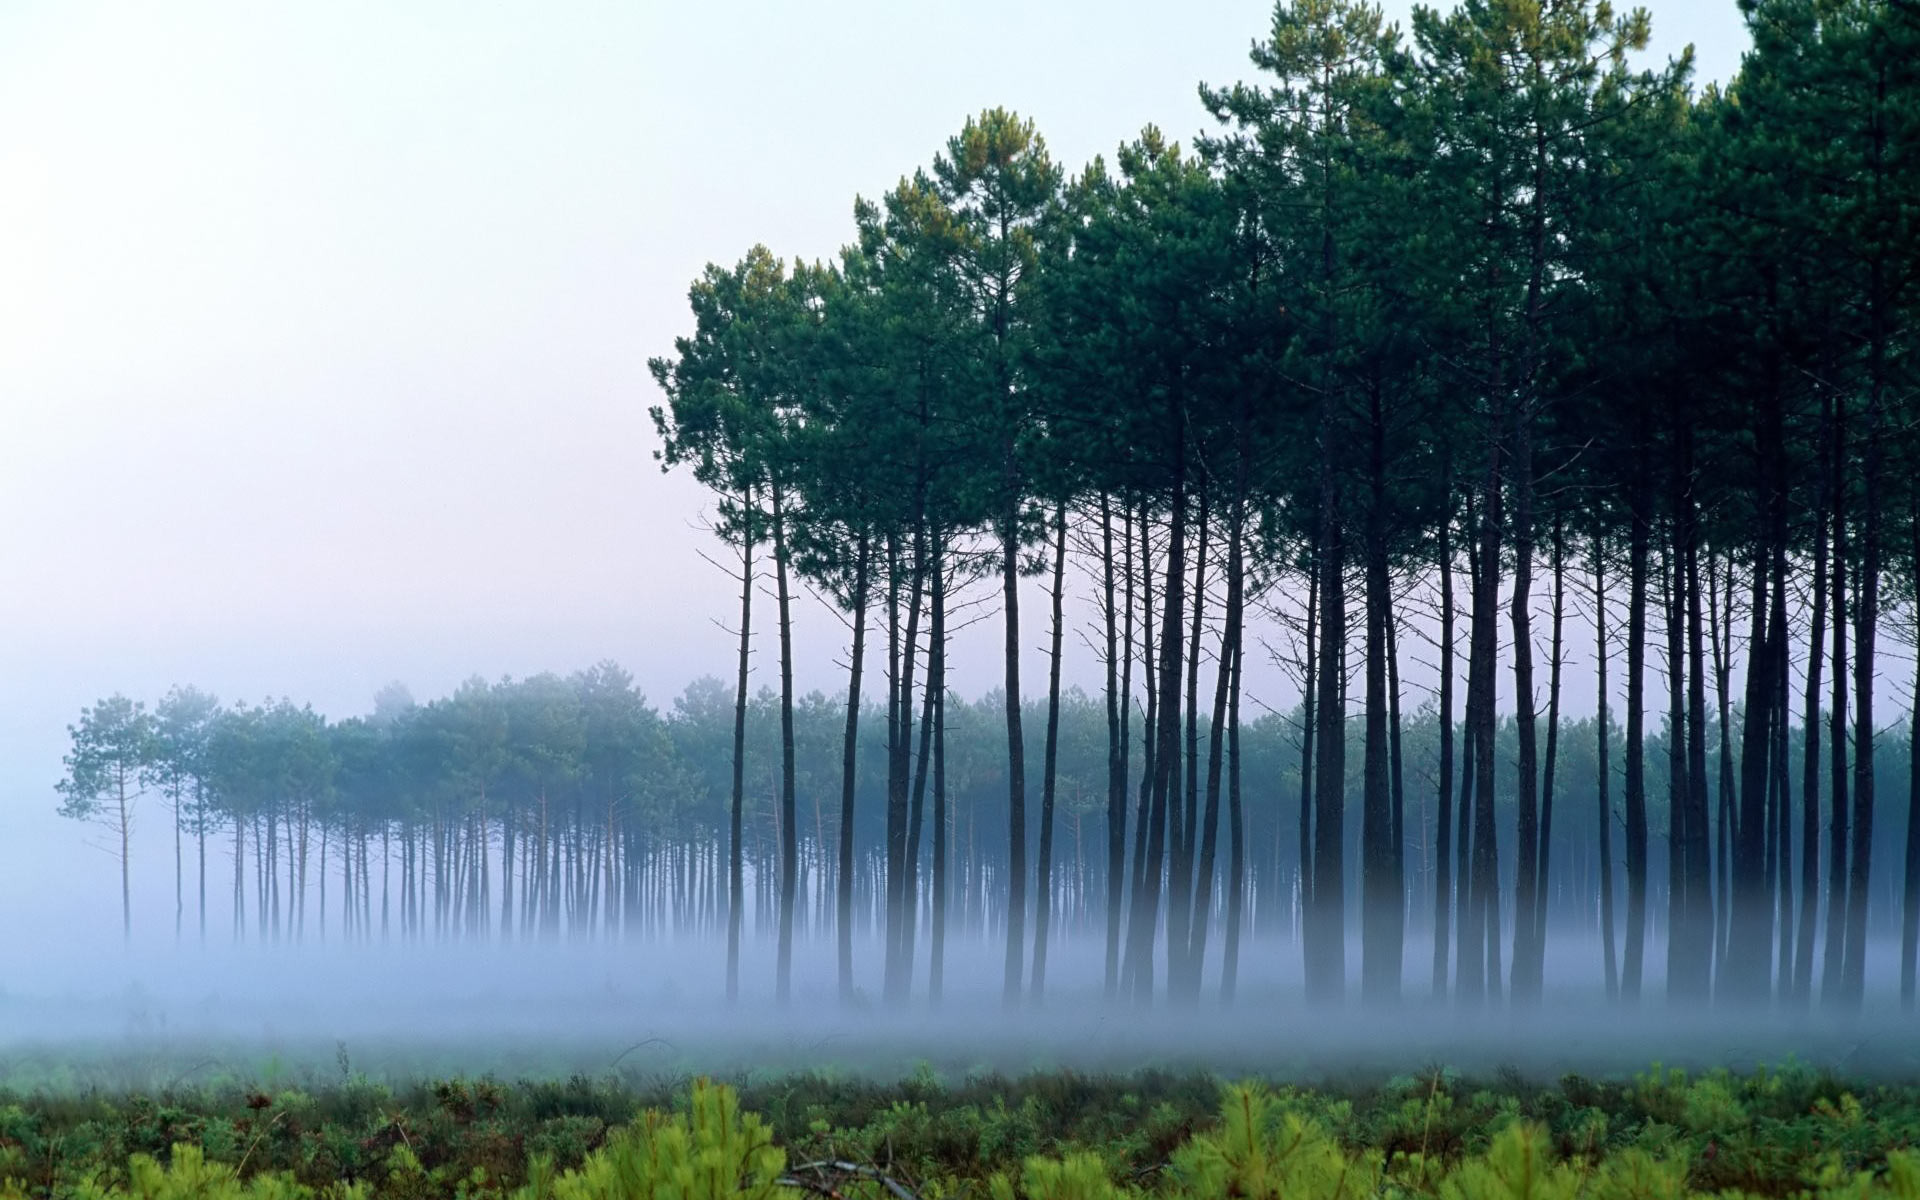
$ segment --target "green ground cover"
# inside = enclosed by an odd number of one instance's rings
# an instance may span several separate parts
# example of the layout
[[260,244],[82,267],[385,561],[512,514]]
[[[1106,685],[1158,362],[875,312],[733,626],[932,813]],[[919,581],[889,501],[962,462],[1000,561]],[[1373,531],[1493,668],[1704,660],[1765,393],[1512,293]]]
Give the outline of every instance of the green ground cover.
[[708,1080],[608,1076],[510,1083],[474,1077],[400,1087],[359,1077],[273,1090],[256,1083],[201,1084],[150,1092],[0,1092],[0,1197],[642,1197],[687,1200],[737,1196],[763,1200],[1119,1200],[1162,1196],[1168,1200],[1342,1200],[1401,1195],[1449,1200],[1631,1200],[1694,1195],[1920,1198],[1920,1087],[1852,1084],[1827,1072],[1791,1066],[1745,1074],[1654,1069],[1616,1080],[1531,1081],[1515,1073],[1474,1080],[1440,1068],[1389,1079],[1308,1086],[1228,1082],[1204,1073],[1083,1074],[1063,1071],[943,1078],[930,1069],[891,1082],[819,1072]]

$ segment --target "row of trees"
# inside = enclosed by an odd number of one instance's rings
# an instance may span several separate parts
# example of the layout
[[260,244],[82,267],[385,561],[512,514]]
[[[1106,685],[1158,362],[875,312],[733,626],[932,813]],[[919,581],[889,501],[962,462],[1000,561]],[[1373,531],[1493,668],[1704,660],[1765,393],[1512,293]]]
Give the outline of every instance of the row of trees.
[[[1540,999],[1556,864],[1555,799],[1568,797],[1564,665],[1577,654],[1597,671],[1593,806],[1585,808],[1608,993],[1631,1002],[1644,991],[1650,902],[1664,898],[1669,996],[1810,1004],[1863,998],[1882,750],[1874,706],[1883,632],[1910,628],[1919,534],[1912,353],[1920,229],[1920,13],[1903,0],[1743,0],[1755,47],[1728,88],[1690,88],[1688,60],[1636,70],[1649,18],[1585,0],[1466,0],[1451,11],[1417,9],[1407,36],[1357,0],[1282,0],[1253,58],[1263,82],[1201,92],[1221,128],[1190,157],[1152,130],[1068,180],[1030,123],[990,109],[878,202],[855,203],[855,238],[832,263],[784,263],[761,247],[693,284],[694,331],[654,365],[663,466],[688,466],[715,494],[716,530],[738,553],[741,606],[729,841],[730,987],[737,987],[748,665],[760,572],[770,573],[781,688],[776,990],[788,991],[799,857],[791,611],[797,586],[829,598],[850,624],[837,880],[840,984],[851,996],[856,759],[870,656],[878,655],[887,760],[884,870],[885,996],[906,999],[925,904],[937,996],[949,877],[945,654],[958,596],[996,591],[1004,637],[1006,998],[1042,994],[1052,927],[1067,566],[1086,566],[1105,672],[1106,987],[1124,995],[1194,1000],[1217,931],[1223,997],[1233,996],[1249,886],[1243,666],[1252,618],[1267,621],[1303,685],[1297,884],[1308,995],[1343,997],[1349,934],[1359,932],[1363,998],[1400,997],[1415,875],[1434,916],[1432,990],[1467,1002]],[[1050,598],[1037,823],[1030,820],[1020,581],[1039,574]],[[1401,665],[1431,656],[1438,747],[1432,778],[1409,777]],[[1920,820],[1902,853],[1902,994],[1912,1000],[1920,913]],[[1409,787],[1433,797],[1434,837],[1410,871]],[[1514,695],[1512,759],[1499,755],[1503,678]],[[1349,824],[1358,815],[1358,921],[1350,919]],[[1507,769],[1515,782],[1510,835],[1494,801]],[[1651,878],[1662,784],[1665,889]],[[1350,798],[1349,725],[1358,722],[1360,789]],[[1654,762],[1649,717],[1665,722],[1672,752]]]
[[[696,680],[662,713],[636,692],[621,669],[607,664],[570,676],[467,683],[450,696],[417,706],[398,685],[385,690],[371,715],[332,722],[287,701],[223,707],[195,688],[174,689],[153,708],[117,695],[82,710],[62,787],[67,815],[93,821],[110,837],[132,934],[131,867],[154,853],[129,853],[137,813],[157,803],[172,845],[175,938],[221,936],[261,942],[575,939],[715,935],[726,926],[723,890],[733,697],[718,679]],[[951,924],[970,940],[1004,935],[1006,741],[1001,697],[947,697],[948,842],[954,849]],[[1260,713],[1241,729],[1247,784],[1246,927],[1277,955],[1299,935],[1302,870],[1296,847],[1303,713]],[[1102,701],[1070,688],[1057,709],[1059,860],[1044,889],[1063,932],[1098,939],[1104,926],[1106,731]],[[794,714],[798,798],[796,925],[820,946],[834,940],[842,711],[818,691],[799,698]],[[771,938],[776,928],[780,724],[777,694],[763,688],[750,699],[745,741],[744,922],[749,938]],[[852,930],[862,938],[883,926],[887,752],[880,711],[869,707],[858,755]],[[1553,927],[1591,939],[1598,931],[1594,830],[1585,822],[1556,830],[1552,857],[1563,866],[1546,900]],[[1435,810],[1424,786],[1408,816],[1408,851],[1419,879],[1406,896],[1409,928],[1430,933]],[[1598,728],[1586,717],[1566,724],[1562,797],[1580,811],[1596,804]],[[1442,727],[1431,703],[1407,715],[1402,736],[1409,778],[1435,779]],[[1897,852],[1905,837],[1905,805],[1883,805],[1876,852]],[[1650,736],[1655,824],[1667,808],[1663,768],[1670,742]],[[1502,771],[1494,804],[1501,829],[1513,827],[1516,777]],[[1350,724],[1347,793],[1360,796],[1363,729]],[[1898,899],[1883,887],[1873,896],[1875,922],[1890,929],[1899,919]],[[1028,703],[1022,725],[1035,742],[1044,737],[1047,707]],[[1509,717],[1498,731],[1498,757],[1512,761],[1518,731]],[[1652,894],[1664,899],[1657,844]],[[1501,882],[1511,908],[1511,866]],[[1907,767],[1898,745],[1890,767]]]

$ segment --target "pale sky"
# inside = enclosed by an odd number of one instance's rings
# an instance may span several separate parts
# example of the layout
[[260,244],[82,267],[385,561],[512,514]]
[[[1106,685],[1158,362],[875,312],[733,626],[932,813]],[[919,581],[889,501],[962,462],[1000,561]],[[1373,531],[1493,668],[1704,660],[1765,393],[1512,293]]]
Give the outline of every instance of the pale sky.
[[[971,112],[1001,104],[1031,117],[1070,172],[1153,122],[1184,142],[1208,123],[1194,86],[1251,77],[1245,50],[1270,19],[1260,0],[937,5],[899,0],[676,4],[94,4],[13,0],[0,15],[0,604],[0,840],[78,846],[79,833],[51,815],[66,725],[83,705],[118,689],[152,701],[171,683],[199,683],[228,700],[286,693],[337,716],[364,710],[389,678],[437,696],[468,675],[527,674],[618,658],[663,707],[690,677],[727,670],[729,581],[699,558],[700,489],[658,472],[646,407],[658,399],[644,363],[686,328],[685,287],[708,260],[731,262],[757,241],[783,256],[828,257],[851,236],[851,203],[926,163]],[[1662,0],[1652,5],[1657,55],[1697,43],[1701,78],[1726,78],[1747,41],[1732,0]],[[838,627],[803,605],[801,685],[834,686]],[[977,693],[996,681],[989,628],[977,662],[956,664],[954,686]],[[41,873],[0,871],[0,906],[17,912]],[[46,871],[107,864],[56,854]]]

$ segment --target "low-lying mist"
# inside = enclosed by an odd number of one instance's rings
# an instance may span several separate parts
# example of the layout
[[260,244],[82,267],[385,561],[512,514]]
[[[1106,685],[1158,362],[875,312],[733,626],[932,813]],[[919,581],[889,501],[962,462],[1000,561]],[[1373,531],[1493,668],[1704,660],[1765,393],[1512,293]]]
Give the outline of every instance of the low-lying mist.
[[1101,939],[1072,937],[1055,944],[1044,998],[1009,1009],[1002,1000],[1001,945],[969,939],[950,944],[942,1002],[928,1003],[924,954],[913,999],[898,1010],[877,1003],[879,943],[855,946],[862,992],[851,1006],[839,1002],[831,942],[802,942],[796,949],[792,1002],[773,1003],[773,944],[750,939],[743,948],[741,1000],[724,1000],[724,942],[692,939],[505,946],[436,945],[128,948],[61,942],[11,950],[0,1000],[0,1077],[21,1086],[162,1089],[208,1078],[339,1080],[356,1074],[389,1079],[488,1073],[510,1077],[613,1073],[646,1076],[825,1070],[897,1077],[927,1067],[949,1076],[981,1071],[1191,1069],[1303,1079],[1384,1077],[1439,1065],[1478,1075],[1509,1069],[1531,1078],[1627,1075],[1653,1064],[1744,1068],[1791,1059],[1852,1077],[1911,1077],[1920,1071],[1920,1042],[1893,994],[1873,991],[1858,1014],[1669,1006],[1657,969],[1634,1007],[1605,1003],[1596,945],[1556,938],[1543,1003],[1526,1011],[1503,1002],[1472,1010],[1430,1000],[1428,956],[1410,947],[1401,1003],[1367,1007],[1358,1001],[1356,944],[1346,1005],[1309,1007],[1304,1001],[1297,944],[1267,939],[1248,945],[1230,1020],[1215,993],[1213,972],[1198,1004],[1143,1007],[1104,999]]

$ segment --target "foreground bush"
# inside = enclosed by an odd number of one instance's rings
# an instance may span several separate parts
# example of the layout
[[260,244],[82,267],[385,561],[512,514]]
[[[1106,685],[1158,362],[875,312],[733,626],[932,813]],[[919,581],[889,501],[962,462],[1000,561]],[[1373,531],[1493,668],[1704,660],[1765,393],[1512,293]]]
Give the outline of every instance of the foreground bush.
[[702,1080],[663,1095],[632,1118],[638,1096],[612,1083],[504,1085],[453,1080],[398,1097],[362,1083],[321,1093],[0,1100],[0,1199],[173,1200],[809,1200],[1357,1200],[1403,1196],[1448,1200],[1677,1200],[1687,1196],[1920,1200],[1920,1090],[1879,1088],[1859,1096],[1828,1077],[1797,1071],[1692,1078],[1657,1069],[1622,1085],[1568,1078],[1552,1089],[1509,1078],[1499,1088],[1475,1087],[1443,1073],[1340,1093],[1157,1075],[1089,1079],[1066,1073],[967,1081],[951,1089],[927,1074],[891,1086],[803,1075],[735,1088]]

